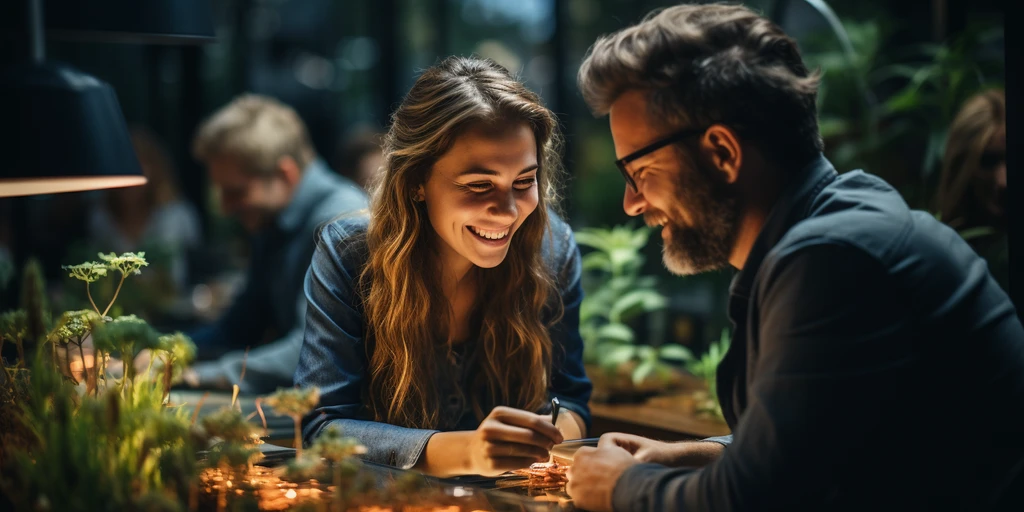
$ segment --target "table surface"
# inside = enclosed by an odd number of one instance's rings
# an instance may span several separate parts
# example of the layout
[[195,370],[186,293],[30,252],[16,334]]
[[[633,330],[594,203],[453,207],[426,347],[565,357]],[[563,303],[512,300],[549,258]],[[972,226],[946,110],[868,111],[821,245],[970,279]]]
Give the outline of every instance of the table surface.
[[[570,498],[562,491],[532,491],[524,487],[497,488],[498,482],[503,477],[493,478],[471,475],[453,478],[436,478],[413,471],[370,462],[362,461],[360,471],[372,476],[380,487],[401,478],[405,479],[412,477],[419,480],[425,487],[442,491],[447,496],[457,498],[468,509],[481,509],[499,512],[512,511],[563,512],[576,510]],[[282,465],[293,458],[296,450],[271,444],[264,444],[259,446],[265,457],[260,463],[269,466]]]
[[590,404],[595,430],[591,434],[597,436],[606,432],[615,430],[669,440],[680,440],[690,438],[702,438],[730,434],[730,429],[726,424],[715,420],[701,418],[690,412],[680,405],[675,405],[670,397],[657,397],[644,403],[628,404],[607,404],[594,402]]
[[[590,403],[595,429],[589,433],[595,437],[608,431],[622,431],[669,440],[675,440],[725,435],[729,433],[729,427],[721,422],[698,417],[674,403],[672,397],[656,397],[644,403],[610,404],[594,402]],[[200,415],[231,405],[231,393],[182,390],[170,393],[172,402],[186,404],[186,408],[193,409],[206,394]],[[267,424],[267,441],[290,446],[294,434],[294,424],[290,417],[274,414],[272,408],[264,406],[263,410]],[[237,405],[254,424],[262,426],[262,421],[256,410],[254,395],[239,395]]]
[[[672,397],[658,397],[645,403],[627,404],[590,403],[595,425],[590,434],[595,437],[607,431],[623,431],[665,440],[680,440],[729,434],[729,428],[721,422],[699,418],[674,403]],[[450,479],[440,479],[424,476],[428,483],[460,496],[476,496],[487,501],[494,510],[571,510],[571,501],[540,501],[528,495],[525,488],[495,489],[497,479],[469,476]],[[271,407],[263,407],[267,427],[266,442],[261,447],[270,460],[286,460],[293,456],[294,423],[290,417],[274,414]],[[176,390],[171,393],[171,402],[182,404],[191,411],[202,401],[200,416],[231,405],[231,393]],[[235,405],[256,425],[263,426],[263,421],[257,413],[254,395],[239,395]],[[411,472],[378,464],[364,463],[366,468],[382,477],[392,478]]]

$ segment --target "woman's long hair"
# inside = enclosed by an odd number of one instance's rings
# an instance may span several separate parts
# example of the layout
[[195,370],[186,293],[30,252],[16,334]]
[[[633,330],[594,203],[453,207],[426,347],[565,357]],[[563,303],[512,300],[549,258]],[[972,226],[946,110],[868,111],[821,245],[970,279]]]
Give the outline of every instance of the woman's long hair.
[[552,342],[542,318],[546,308],[555,308],[560,315],[561,302],[551,299],[554,285],[541,257],[542,240],[548,229],[548,207],[555,206],[555,178],[560,172],[556,118],[538,97],[492,60],[451,57],[422,73],[393,116],[384,143],[384,167],[371,184],[370,222],[366,235],[370,258],[359,280],[363,292],[370,380],[367,396],[375,420],[413,428],[439,428],[442,406],[437,383],[443,376],[444,347],[449,341],[451,305],[442,291],[434,231],[423,202],[414,201],[414,193],[427,179],[434,163],[449,149],[468,125],[475,123],[526,123],[535,134],[538,151],[539,205],[515,233],[505,260],[493,269],[478,269],[478,297],[487,297],[473,314],[471,325],[478,328],[476,341],[478,357],[468,399],[478,417],[483,417],[487,404],[506,405],[535,411],[544,405],[552,358]]
[[1005,129],[1006,107],[1005,93],[1001,90],[991,89],[973,96],[966,101],[949,128],[943,160],[936,205],[943,221],[957,227],[973,221],[972,217],[980,206],[969,192],[973,180],[980,171],[982,155],[993,137]]

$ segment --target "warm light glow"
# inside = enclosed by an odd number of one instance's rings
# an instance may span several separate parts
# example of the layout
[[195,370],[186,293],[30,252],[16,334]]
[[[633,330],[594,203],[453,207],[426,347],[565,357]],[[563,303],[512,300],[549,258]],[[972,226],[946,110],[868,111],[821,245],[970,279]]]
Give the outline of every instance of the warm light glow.
[[123,175],[121,176],[64,177],[0,179],[0,197],[9,197],[58,193],[126,187],[143,185],[148,181],[144,176],[134,175]]
[[77,377],[83,373],[83,365],[82,358],[84,358],[84,368],[91,369],[94,365],[94,357],[92,354],[84,353],[84,356],[80,355],[77,351],[72,350],[70,355],[71,359],[69,362],[70,369]]
[[289,489],[285,494],[288,499],[294,499],[297,495],[296,491],[293,489]]

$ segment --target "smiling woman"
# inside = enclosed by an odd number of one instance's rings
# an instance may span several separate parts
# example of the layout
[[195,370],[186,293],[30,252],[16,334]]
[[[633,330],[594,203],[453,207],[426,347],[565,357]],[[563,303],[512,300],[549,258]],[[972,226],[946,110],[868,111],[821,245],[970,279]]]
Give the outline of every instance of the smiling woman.
[[[341,218],[323,228],[306,282],[308,302],[306,335],[295,380],[297,385],[321,387],[321,403],[304,425],[307,442],[335,423],[368,448],[367,459],[438,475],[498,474],[548,459],[551,445],[585,434],[591,385],[583,370],[578,322],[581,297],[579,252],[569,227],[555,214],[555,182],[559,168],[555,117],[538,98],[493,61],[452,57],[421,75],[398,109],[384,144],[385,165],[372,187],[371,216]],[[558,398],[566,412],[555,421],[544,415],[552,398]]]

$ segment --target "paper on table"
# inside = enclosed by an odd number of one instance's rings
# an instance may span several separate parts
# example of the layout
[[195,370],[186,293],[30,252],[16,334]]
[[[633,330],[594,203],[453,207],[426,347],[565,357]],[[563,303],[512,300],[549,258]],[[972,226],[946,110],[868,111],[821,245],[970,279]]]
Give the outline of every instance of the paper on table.
[[598,438],[585,438],[581,439],[578,439],[566,441],[555,445],[551,450],[552,457],[568,460],[573,460],[575,453],[580,447],[587,446],[597,446]]

